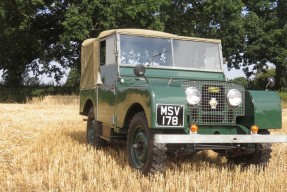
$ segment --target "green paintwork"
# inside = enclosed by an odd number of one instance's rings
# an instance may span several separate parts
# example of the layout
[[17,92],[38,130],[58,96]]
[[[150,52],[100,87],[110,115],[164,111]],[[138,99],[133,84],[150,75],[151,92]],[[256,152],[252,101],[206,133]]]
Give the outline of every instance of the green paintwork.
[[[117,93],[117,104],[116,108],[117,118],[117,127],[123,127],[126,114],[132,105],[136,103],[140,104],[143,108],[146,114],[148,121],[149,127],[156,128],[156,104],[169,104],[186,105],[186,96],[184,90],[181,86],[182,81],[191,80],[200,80],[204,79],[222,81],[224,80],[224,74],[217,72],[195,71],[179,69],[173,69],[157,68],[147,67],[145,75],[148,80],[148,85],[144,78],[139,78],[134,76],[133,70],[133,66],[121,66],[119,71],[122,83],[118,82]],[[184,127],[188,129],[185,117]],[[186,106],[185,108],[185,115],[186,113]]]
[[[173,104],[186,105],[186,97],[184,91],[181,87],[154,86],[151,85],[147,86],[142,86],[138,85],[138,86],[129,87],[121,86],[118,87],[117,96],[117,104],[116,108],[117,114],[117,126],[122,127],[124,123],[125,116],[128,111],[132,105],[136,103],[142,106],[146,114],[148,121],[148,125],[152,128],[156,128],[156,104]],[[144,80],[143,82],[145,85],[146,83]]]
[[[133,68],[129,67],[122,69],[120,69],[122,81],[117,81],[114,86],[106,86],[100,85],[97,89],[83,90],[81,92],[80,107],[80,112],[83,112],[84,104],[86,100],[90,99],[96,109],[95,111],[99,111],[98,118],[99,121],[103,122],[104,127],[122,128],[124,126],[126,115],[131,107],[135,104],[137,104],[142,107],[146,114],[148,122],[149,128],[156,128],[156,104],[166,104],[185,105],[185,113],[187,115],[186,96],[184,90],[181,86],[182,81],[190,80],[193,76],[194,72],[183,71],[185,78],[179,78],[180,71],[170,72],[171,77],[166,76],[166,70],[162,71],[159,69],[147,69],[148,79],[148,85],[144,78],[137,78],[132,73]],[[229,126],[211,125],[199,126],[198,134],[248,134],[250,126],[255,124],[263,129],[281,128],[282,117],[281,112],[281,105],[280,98],[275,92],[269,91],[246,91],[245,98],[245,116],[238,118],[237,125]],[[180,127],[171,129],[184,129],[185,133],[189,133],[187,119],[185,114],[184,125],[184,128]],[[219,78],[219,74],[215,73],[213,78]],[[97,90],[99,91],[98,103],[96,98]],[[114,93],[112,87],[116,88],[115,95]],[[114,115],[117,121],[113,122]],[[170,77],[175,78],[170,82]],[[169,129],[168,127],[160,129]]]
[[[151,107],[153,108],[152,115],[151,120],[152,118],[152,125],[153,127],[157,127],[156,124],[156,104],[166,104],[181,105],[186,106],[186,96],[183,88],[179,87],[157,86],[152,86],[151,89],[154,96],[155,101],[155,105]],[[187,126],[186,117],[184,120],[184,127],[186,127]],[[185,109],[185,113],[186,115],[186,111]]]
[[[184,69],[169,67],[169,68],[149,66],[145,67],[145,77],[136,77],[133,71],[135,66],[129,65],[124,65],[111,64],[100,67],[102,84],[92,89],[80,90],[80,113],[87,115],[88,106],[85,108],[88,100],[94,108],[96,120],[102,122],[104,130],[109,130],[113,127],[115,132],[126,129],[132,117],[135,113],[129,113],[131,110],[137,112],[143,110],[146,115],[149,127],[157,129],[181,129],[183,133],[189,133],[189,124],[194,122],[188,121],[188,116],[191,114],[187,105],[185,90],[182,86],[185,81],[191,82],[202,91],[201,87],[208,81],[211,86],[216,85],[222,86],[225,90],[225,92],[232,88],[237,88],[239,87],[231,83],[225,82],[225,76],[223,71],[214,71],[200,70]],[[275,92],[269,91],[246,91],[243,100],[246,108],[242,108],[243,113],[236,111],[240,108],[230,108],[226,103],[222,113],[226,118],[228,115],[228,111],[233,110],[235,116],[233,122],[217,123],[212,122],[206,123],[200,122],[196,122],[199,126],[198,134],[249,134],[249,130],[250,126],[255,124],[262,129],[266,129],[281,128],[282,124],[281,104],[280,98]],[[180,105],[184,106],[184,127],[157,127],[156,120],[156,110],[158,104]],[[199,116],[202,115],[216,114],[216,111],[206,111],[202,113],[202,106],[200,103],[197,107]]]
[[[223,72],[222,71],[218,72],[210,71],[199,71],[183,69],[173,68],[168,68],[156,67],[158,68],[150,67],[146,67],[146,71],[145,75],[148,79],[153,78],[158,78],[162,79],[163,78],[168,79],[172,78],[176,79],[193,80],[208,80],[221,81],[225,81],[225,77]],[[134,76],[133,70],[133,66],[128,66],[122,65],[120,68],[120,75],[123,76]]]
[[252,125],[256,125],[261,129],[272,129],[281,128],[282,126],[282,115],[281,102],[280,98],[276,92],[270,91],[252,91],[248,90],[250,91],[246,91],[245,97],[246,97],[246,113],[245,117],[243,117],[239,118],[239,123],[247,127],[251,127]]
[[[147,134],[142,126],[138,126],[140,127],[137,127],[133,130],[131,140],[129,144],[128,142],[128,150],[129,150],[131,155],[131,159],[134,165],[138,168],[143,168],[148,157],[149,147],[149,139],[147,135]],[[136,145],[139,147],[134,147],[132,146]]]
[[[184,90],[181,86],[181,82],[188,80],[198,80],[206,78],[221,81],[224,76],[220,73],[194,72],[196,71],[171,70],[150,68],[146,69],[146,74],[148,81],[148,85],[144,78],[135,77],[132,67],[122,67],[120,70],[120,77],[121,81],[116,81],[114,86],[108,86],[100,85],[97,89],[81,90],[80,112],[83,112],[85,101],[89,99],[93,104],[98,115],[97,120],[103,122],[104,127],[123,128],[126,115],[131,107],[136,104],[142,107],[146,114],[148,122],[149,128],[158,128],[156,125],[156,104],[166,104],[185,105],[184,113],[187,114],[186,97]],[[255,124],[264,129],[281,128],[281,105],[279,96],[275,92],[267,91],[246,91],[245,97],[246,107],[245,111],[246,115],[237,118],[237,125],[224,126],[216,125],[200,125],[199,134],[248,134],[250,126]],[[184,129],[187,134],[189,132],[186,114],[184,117],[184,128],[180,127],[172,129]],[[97,91],[99,92],[98,101],[97,100]],[[171,129],[169,127],[163,128],[159,129]],[[115,92],[112,91],[115,87]],[[197,79],[201,75],[201,77]]]
[[89,99],[93,104],[94,107],[96,107],[97,101],[97,89],[95,88],[96,89],[91,89],[81,90],[80,93],[80,113],[81,115],[84,111],[85,104],[86,104]]
[[149,87],[145,86],[138,86],[140,87],[135,86],[131,87],[127,87],[119,85],[117,91],[117,103],[116,107],[117,119],[117,124],[116,122],[117,127],[123,127],[126,114],[127,114],[129,109],[135,104],[138,104],[143,107],[144,110],[146,114],[148,120],[149,128],[151,125],[151,118],[150,120],[151,114],[151,110],[150,106],[152,106],[152,101],[150,92]]
[[97,120],[103,123],[103,128],[108,127],[106,128],[112,127],[116,124],[115,123],[113,119],[115,115],[115,108],[116,100],[116,96],[114,93],[115,86],[109,85],[102,85],[98,87],[98,104],[97,109],[98,113]]

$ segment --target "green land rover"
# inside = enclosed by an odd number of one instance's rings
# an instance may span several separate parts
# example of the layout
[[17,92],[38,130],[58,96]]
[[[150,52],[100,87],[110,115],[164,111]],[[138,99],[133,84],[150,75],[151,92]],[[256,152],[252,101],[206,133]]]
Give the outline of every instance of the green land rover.
[[[261,164],[265,165],[271,157],[271,143],[287,142],[287,135],[270,135],[269,129],[280,129],[282,125],[282,114],[280,97],[273,91],[268,90],[256,91],[246,90],[242,85],[227,82],[224,74],[221,41],[217,40],[179,36],[163,32],[138,29],[117,29],[102,32],[97,38],[85,40],[82,45],[81,58],[80,109],[80,114],[87,117],[87,142],[97,147],[104,147],[110,142],[121,140],[127,140],[127,153],[130,166],[146,174],[164,170],[167,155],[192,154],[200,150],[211,149],[235,163]],[[274,79],[270,78],[267,84],[267,88],[274,86]]]

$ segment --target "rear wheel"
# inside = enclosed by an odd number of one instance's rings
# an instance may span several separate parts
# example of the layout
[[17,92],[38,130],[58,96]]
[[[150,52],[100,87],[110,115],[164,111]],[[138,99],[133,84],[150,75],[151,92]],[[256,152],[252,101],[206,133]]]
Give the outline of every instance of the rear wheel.
[[130,166],[139,170],[143,173],[146,174],[150,172],[153,173],[164,170],[167,156],[166,155],[166,148],[165,144],[160,144],[154,143],[153,137],[154,135],[152,131],[148,126],[146,117],[144,113],[140,112],[135,115],[132,119],[129,126],[127,146],[128,150],[128,158]]
[[87,129],[87,140],[88,144],[92,145],[96,147],[102,147],[107,145],[106,141],[101,138],[100,138],[102,131],[102,127],[101,123],[95,120],[94,110],[93,107],[91,107],[88,114]]
[[[242,155],[238,156],[231,156],[227,157],[228,160],[236,164],[243,164],[247,165],[252,164],[266,166],[270,159],[272,150],[271,148],[272,144],[268,143],[262,143],[258,144],[254,144],[255,146],[255,152],[251,154]],[[271,133],[267,130],[261,130],[259,134],[263,134],[268,135]]]

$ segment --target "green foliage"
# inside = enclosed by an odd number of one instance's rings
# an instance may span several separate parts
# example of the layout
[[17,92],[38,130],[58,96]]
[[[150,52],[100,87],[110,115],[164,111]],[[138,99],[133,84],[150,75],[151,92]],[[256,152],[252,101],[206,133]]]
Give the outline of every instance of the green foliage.
[[244,86],[246,88],[248,88],[249,84],[248,80],[244,77],[238,77],[234,79],[229,81],[230,82],[240,84]]
[[22,82],[23,77],[22,76],[25,70],[27,64],[32,62],[34,51],[30,48],[37,43],[34,38],[35,33],[32,31],[30,31],[30,23],[34,5],[30,2],[25,1],[17,3],[16,1],[3,0],[0,4],[1,15],[0,16],[1,23],[0,28],[0,65],[0,69],[4,69],[4,78],[6,81],[7,85],[14,86],[19,86]]
[[281,98],[282,101],[286,103],[287,101],[287,92],[280,92],[278,93]]
[[24,103],[28,100],[32,99],[34,97],[43,97],[47,95],[57,95],[59,94],[64,95],[79,94],[79,92],[78,88],[73,87],[69,86],[63,86],[43,85],[36,85],[22,86],[17,88],[13,87],[9,87],[5,85],[0,85],[0,91],[1,89],[0,96],[0,102],[6,102],[10,103],[15,102],[20,103]]
[[[268,78],[270,77],[274,77],[275,75],[275,69],[267,69],[269,70],[265,70],[256,74],[255,77],[251,83],[250,87],[253,89],[261,89],[261,90],[266,88]],[[277,81],[276,84],[278,83]]]
[[92,18],[87,16],[87,13],[80,13],[78,7],[74,5],[72,5],[68,10],[65,15],[67,19],[62,23],[65,30],[63,34],[61,35],[62,41],[76,40],[80,40],[84,39],[88,37],[90,32],[89,30],[92,25]]
[[190,1],[185,0],[181,1],[172,1],[171,5],[166,8],[166,12],[167,21],[165,24],[165,31],[181,35],[186,35],[209,38],[217,38],[222,39],[223,47],[223,54],[227,59],[229,68],[234,67],[239,68],[239,63],[243,60],[240,60],[240,55],[243,51],[244,45],[244,19],[242,16],[242,9],[244,5],[241,0],[233,0],[232,2],[225,0],[223,0]]
[[[97,0],[61,0],[33,0],[29,1],[17,0],[0,0],[0,70],[4,70],[3,77],[6,85],[17,87],[27,83],[27,72],[32,71],[36,77],[44,73],[55,76],[55,81],[59,82],[64,73],[64,69],[68,67],[80,71],[80,51],[81,43],[84,39],[97,36],[101,31],[114,28],[141,28],[158,30],[183,35],[222,39],[223,53],[227,60],[229,69],[243,67],[248,78],[256,71],[263,72],[269,62],[275,64],[276,89],[286,88],[287,76],[287,4],[286,0],[270,1],[261,0],[257,1],[237,0],[207,0],[203,1],[191,0],[170,1],[164,0],[147,0],[143,1],[133,0],[107,0],[103,1]],[[75,87],[77,77],[71,74],[71,78],[68,83]],[[259,79],[254,82],[254,87],[263,87],[260,83],[264,79]],[[249,71],[249,65],[254,65],[254,70]],[[53,62],[59,63],[61,67],[53,64]]]
[[279,92],[278,93],[281,98],[282,104],[282,108],[287,108],[287,89],[285,89]]
[[36,77],[26,77],[28,78],[24,78],[23,82],[24,80],[24,85],[32,86],[35,85],[40,85],[40,82],[38,78]]
[[74,69],[70,71],[66,82],[65,85],[66,86],[70,87],[74,87],[75,90],[79,90],[78,89],[80,85],[80,71],[75,69]]
[[[245,25],[244,25],[246,37],[245,48],[244,48],[242,57],[244,62],[244,66],[255,64],[254,69],[261,71],[265,68],[268,62],[272,63],[276,66],[275,75],[277,83],[275,88],[280,89],[283,85],[280,83],[283,82],[282,78],[286,80],[287,74],[286,75],[287,63],[286,57],[287,53],[287,41],[286,37],[287,33],[287,2],[283,0],[275,1],[265,1],[243,1],[246,6]],[[254,72],[246,70],[247,77]]]

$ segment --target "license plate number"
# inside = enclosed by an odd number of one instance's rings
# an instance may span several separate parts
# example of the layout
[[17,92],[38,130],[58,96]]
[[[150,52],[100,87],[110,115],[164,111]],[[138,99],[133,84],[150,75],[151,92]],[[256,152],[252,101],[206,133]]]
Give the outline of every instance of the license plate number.
[[157,105],[157,126],[166,126],[179,127],[183,127],[184,118],[183,117],[183,112],[184,107],[181,105]]

